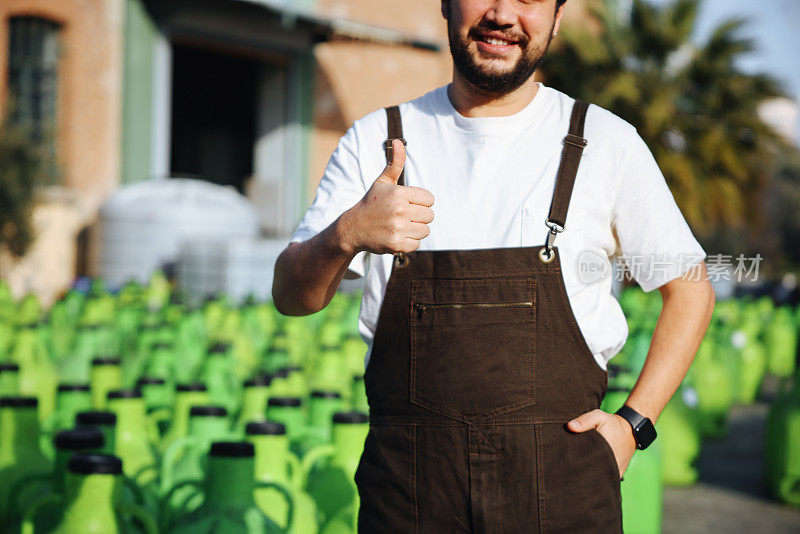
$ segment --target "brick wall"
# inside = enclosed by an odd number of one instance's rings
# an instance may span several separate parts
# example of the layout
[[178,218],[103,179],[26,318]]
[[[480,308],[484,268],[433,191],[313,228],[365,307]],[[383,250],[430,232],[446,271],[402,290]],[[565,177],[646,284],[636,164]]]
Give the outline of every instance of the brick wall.
[[1,0],[0,5],[0,111],[5,112],[8,95],[8,18],[14,16],[39,16],[61,24],[59,39],[61,53],[58,70],[57,122],[57,149],[62,172],[63,193],[45,195],[33,217],[40,237],[30,254],[19,264],[6,265],[4,275],[10,279],[16,294],[34,290],[48,300],[72,281],[75,265],[75,240],[82,227],[92,220],[100,203],[117,185],[119,177],[122,66],[123,0]]

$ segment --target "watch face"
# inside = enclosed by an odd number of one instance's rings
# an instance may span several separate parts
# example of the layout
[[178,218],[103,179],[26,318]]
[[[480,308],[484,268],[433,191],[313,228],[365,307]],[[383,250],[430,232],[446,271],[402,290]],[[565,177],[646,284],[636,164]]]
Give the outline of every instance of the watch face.
[[656,439],[656,431],[654,426],[649,419],[644,421],[642,425],[637,429],[636,433],[637,449],[643,449],[650,445]]

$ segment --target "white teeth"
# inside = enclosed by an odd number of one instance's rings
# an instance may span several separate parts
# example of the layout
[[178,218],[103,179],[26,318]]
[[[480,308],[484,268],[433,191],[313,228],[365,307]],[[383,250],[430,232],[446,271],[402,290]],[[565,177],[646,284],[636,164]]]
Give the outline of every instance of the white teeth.
[[487,38],[486,40],[489,44],[505,46],[505,45],[509,45],[512,44],[508,41],[498,39],[494,38]]

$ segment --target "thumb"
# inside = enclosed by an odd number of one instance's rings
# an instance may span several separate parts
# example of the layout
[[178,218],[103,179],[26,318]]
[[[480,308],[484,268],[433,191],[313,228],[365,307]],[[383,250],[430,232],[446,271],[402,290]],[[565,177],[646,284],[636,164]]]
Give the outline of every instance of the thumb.
[[596,409],[589,412],[587,412],[568,422],[567,427],[574,432],[583,432],[599,426],[602,421],[602,417],[603,413],[602,410]]
[[396,186],[405,164],[406,156],[405,146],[401,140],[395,138],[392,142],[392,158],[390,163],[388,163],[382,174],[379,176],[378,180],[386,183],[390,183]]

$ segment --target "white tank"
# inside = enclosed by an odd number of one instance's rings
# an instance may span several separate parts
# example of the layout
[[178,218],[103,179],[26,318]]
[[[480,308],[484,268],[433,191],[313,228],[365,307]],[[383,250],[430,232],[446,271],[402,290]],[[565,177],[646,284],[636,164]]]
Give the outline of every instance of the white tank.
[[259,232],[258,214],[250,201],[232,188],[192,179],[164,178],[123,186],[101,206],[98,224],[93,234],[96,260],[93,272],[102,277],[111,288],[118,287],[132,279],[145,282],[154,270],[172,266],[177,262],[182,248],[186,242],[202,240],[216,241],[257,236]]

